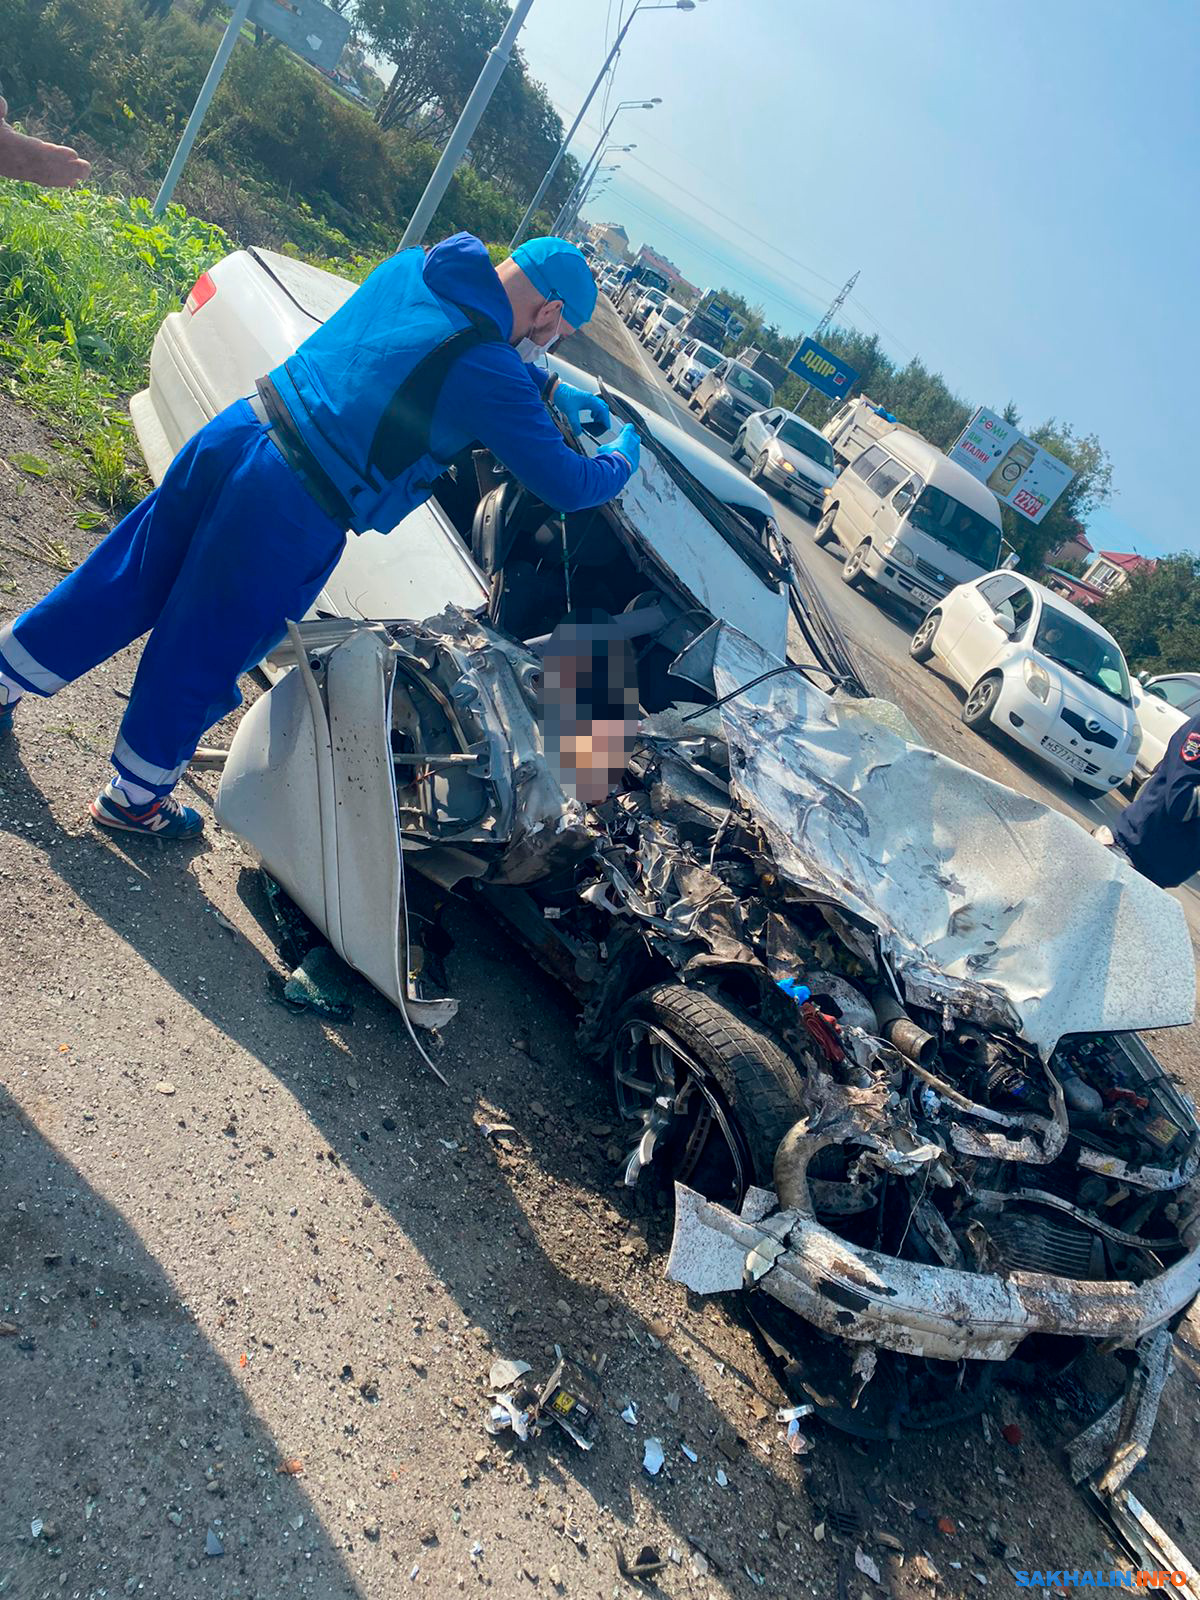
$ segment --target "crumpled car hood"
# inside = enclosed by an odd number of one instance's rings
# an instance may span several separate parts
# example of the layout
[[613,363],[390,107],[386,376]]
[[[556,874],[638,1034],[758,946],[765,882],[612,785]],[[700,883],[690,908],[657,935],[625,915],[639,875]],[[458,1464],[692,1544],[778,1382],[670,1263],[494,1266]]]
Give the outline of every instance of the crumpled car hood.
[[[910,1000],[1009,1025],[1048,1057],[1063,1035],[1152,1028],[1189,1023],[1195,1009],[1195,963],[1183,910],[1174,899],[1095,842],[1078,823],[918,744],[916,734],[893,705],[826,695],[796,673],[786,673],[743,692],[720,709],[735,791],[763,828],[780,871],[799,886],[859,916],[873,927]],[[717,696],[725,696],[780,663],[728,626],[721,626],[711,663]]]

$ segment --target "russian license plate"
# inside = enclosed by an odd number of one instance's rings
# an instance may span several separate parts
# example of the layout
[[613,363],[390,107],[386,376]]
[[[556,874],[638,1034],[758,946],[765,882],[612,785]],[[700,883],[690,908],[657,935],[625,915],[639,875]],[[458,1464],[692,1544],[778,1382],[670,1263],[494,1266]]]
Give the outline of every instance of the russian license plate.
[[1074,770],[1085,772],[1089,771],[1090,764],[1077,754],[1048,736],[1044,736],[1041,742],[1042,746],[1047,752],[1065,763]]

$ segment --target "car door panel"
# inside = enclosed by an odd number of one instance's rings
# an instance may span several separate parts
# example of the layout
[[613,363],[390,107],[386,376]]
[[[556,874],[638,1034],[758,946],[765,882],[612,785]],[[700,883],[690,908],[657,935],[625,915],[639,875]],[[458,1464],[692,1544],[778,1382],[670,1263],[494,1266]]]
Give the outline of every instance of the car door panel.
[[1008,642],[996,626],[993,612],[985,597],[972,585],[960,590],[960,625],[957,636],[948,641],[948,662],[954,675],[964,687],[972,687],[984,673],[985,665],[997,652],[998,645]]

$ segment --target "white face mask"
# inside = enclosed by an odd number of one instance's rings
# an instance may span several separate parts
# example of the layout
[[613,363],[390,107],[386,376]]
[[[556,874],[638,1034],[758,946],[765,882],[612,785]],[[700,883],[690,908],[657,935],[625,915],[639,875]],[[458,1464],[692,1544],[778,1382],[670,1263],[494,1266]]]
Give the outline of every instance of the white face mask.
[[561,310],[555,331],[544,343],[540,343],[527,336],[517,342],[516,351],[521,360],[527,363],[532,362],[545,355],[558,341],[561,335],[562,315]]

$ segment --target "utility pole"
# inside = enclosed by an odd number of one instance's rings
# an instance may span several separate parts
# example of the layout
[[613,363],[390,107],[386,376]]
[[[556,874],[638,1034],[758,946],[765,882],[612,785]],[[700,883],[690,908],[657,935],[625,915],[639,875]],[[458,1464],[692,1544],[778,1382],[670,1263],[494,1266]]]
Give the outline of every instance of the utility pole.
[[[815,341],[831,324],[860,277],[860,269],[856,269],[836,295],[828,308],[808,336]],[[807,384],[792,408],[798,413],[801,407],[807,400],[812,388],[811,384]]]
[[510,19],[498,42],[489,52],[478,79],[403,235],[399,248],[403,249],[420,244],[448,188],[456,168],[466,151],[498,82],[509,62],[513,45],[534,0],[516,0]]
[[696,0],[667,0],[661,4],[646,5],[646,0],[638,0],[621,28],[575,118],[560,144],[509,244],[511,250],[517,246],[551,184],[561,162],[609,68],[618,55],[635,16],[645,10],[674,9],[689,11],[695,9]]
[[218,87],[249,10],[251,0],[233,0],[230,18],[169,167],[153,204],[152,211],[155,216],[160,216],[169,202],[195,140],[208,107]]
[[860,275],[860,269],[857,269],[839,291],[818,323],[811,331],[809,338],[815,339],[829,327],[856,284]]

